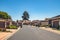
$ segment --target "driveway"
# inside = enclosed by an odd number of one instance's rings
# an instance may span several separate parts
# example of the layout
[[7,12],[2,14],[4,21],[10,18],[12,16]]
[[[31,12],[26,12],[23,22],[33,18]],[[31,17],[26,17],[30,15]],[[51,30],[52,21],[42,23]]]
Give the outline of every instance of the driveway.
[[33,27],[29,25],[23,25],[23,27],[12,36],[6,40],[60,40],[60,35],[58,34],[53,33],[39,28],[37,27]]

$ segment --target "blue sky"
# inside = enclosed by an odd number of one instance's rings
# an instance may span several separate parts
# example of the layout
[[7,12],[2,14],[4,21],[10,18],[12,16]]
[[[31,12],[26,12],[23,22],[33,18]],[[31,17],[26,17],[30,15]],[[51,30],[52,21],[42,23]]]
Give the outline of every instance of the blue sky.
[[43,20],[43,19],[52,17],[58,15],[60,15],[60,0],[0,0],[0,11],[2,11],[7,12],[10,16],[11,14],[12,19],[15,20],[21,20],[22,19],[21,16],[22,16],[24,11],[27,11],[28,12],[30,16],[30,20]]

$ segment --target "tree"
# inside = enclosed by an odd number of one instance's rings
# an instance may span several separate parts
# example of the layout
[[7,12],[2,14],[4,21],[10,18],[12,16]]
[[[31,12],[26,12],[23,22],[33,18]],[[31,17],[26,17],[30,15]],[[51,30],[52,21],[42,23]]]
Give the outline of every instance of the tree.
[[23,16],[22,15],[23,20],[29,20],[29,15],[27,11],[24,11]]
[[1,11],[0,12],[0,18],[7,19],[11,19],[11,17],[12,16],[8,15],[8,13]]

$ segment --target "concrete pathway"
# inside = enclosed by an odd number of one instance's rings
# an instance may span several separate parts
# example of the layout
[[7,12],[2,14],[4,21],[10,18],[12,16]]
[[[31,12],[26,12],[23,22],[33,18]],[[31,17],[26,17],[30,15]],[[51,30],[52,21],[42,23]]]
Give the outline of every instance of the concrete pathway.
[[0,40],[6,40],[11,36],[17,32],[20,28],[16,29],[6,29],[6,31],[11,31],[9,32],[0,32]]

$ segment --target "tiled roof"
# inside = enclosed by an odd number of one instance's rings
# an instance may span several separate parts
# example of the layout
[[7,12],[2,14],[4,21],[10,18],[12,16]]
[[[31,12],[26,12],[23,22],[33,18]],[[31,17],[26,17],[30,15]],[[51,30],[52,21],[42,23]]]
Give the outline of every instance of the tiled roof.
[[56,15],[58,16],[51,17],[53,18],[60,17],[60,15]]

